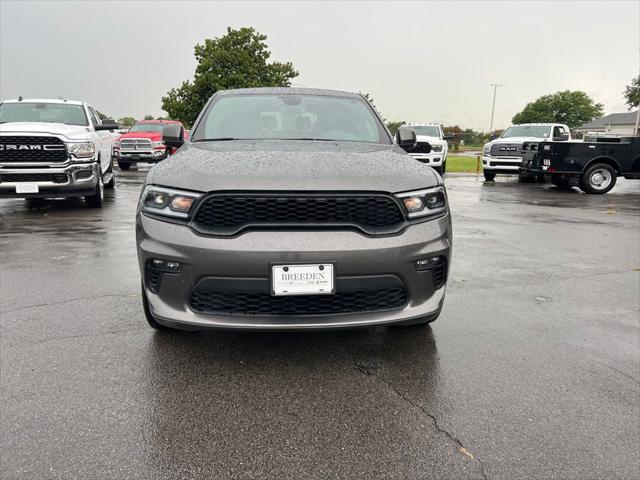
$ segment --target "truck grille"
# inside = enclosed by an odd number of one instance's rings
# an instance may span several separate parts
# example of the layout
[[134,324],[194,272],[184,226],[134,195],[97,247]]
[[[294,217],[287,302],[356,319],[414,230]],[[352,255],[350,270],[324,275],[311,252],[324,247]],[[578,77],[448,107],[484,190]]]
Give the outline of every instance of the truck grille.
[[500,157],[508,157],[513,156],[518,157],[522,156],[522,144],[496,144],[492,145],[490,152],[491,156]]
[[149,151],[153,149],[151,139],[142,138],[140,139],[124,139],[120,141],[120,151]]
[[0,135],[0,163],[13,162],[52,163],[61,162],[65,162],[68,157],[66,147],[63,141],[56,137],[24,136],[10,136]]
[[7,174],[0,174],[0,183],[34,182],[49,182],[62,184],[63,183],[67,183],[68,179],[66,174],[62,173],[56,173],[52,174],[48,173],[11,173]]
[[374,194],[360,195],[344,193],[329,194],[213,194],[205,198],[198,207],[193,220],[193,227],[202,233],[213,235],[233,235],[245,230],[255,228],[288,228],[286,227],[323,229],[338,228],[355,228],[372,235],[396,233],[405,226],[405,219],[399,205],[393,197],[383,194]]
[[416,146],[412,148],[406,149],[407,153],[412,154],[428,154],[432,151],[431,146],[428,142],[417,142]]

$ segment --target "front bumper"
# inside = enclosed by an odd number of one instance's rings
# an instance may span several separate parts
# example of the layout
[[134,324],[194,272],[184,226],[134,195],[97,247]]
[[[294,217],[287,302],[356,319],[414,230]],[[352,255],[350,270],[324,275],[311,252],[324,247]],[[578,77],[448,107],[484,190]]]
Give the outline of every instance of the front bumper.
[[[12,166],[0,166],[0,198],[16,198],[71,197],[89,195],[94,193],[100,170],[97,162],[89,163],[76,163],[58,167],[46,168],[41,167],[19,168]],[[35,184],[38,188],[38,193],[17,193],[16,189],[22,184]]]
[[496,173],[518,173],[522,164],[522,157],[495,157],[483,155],[482,162],[483,169],[489,171]]
[[411,157],[423,163],[428,164],[432,166],[441,166],[445,158],[445,152],[433,152],[428,154],[416,153],[408,153]]
[[[252,231],[233,238],[216,238],[200,236],[185,226],[161,221],[139,214],[137,220],[138,259],[143,279],[147,261],[156,258],[182,263],[182,269],[180,274],[164,274],[158,293],[152,293],[145,284],[151,314],[162,324],[183,329],[217,328],[230,329],[287,330],[339,329],[377,325],[410,323],[419,319],[431,320],[437,317],[442,307],[446,287],[436,288],[430,271],[416,271],[416,260],[427,257],[444,256],[448,272],[451,255],[451,222],[449,214],[438,219],[412,225],[400,235],[385,237],[367,237],[352,231]],[[334,262],[337,278],[392,275],[400,279],[406,288],[408,301],[404,307],[395,310],[368,312],[294,316],[211,314],[196,313],[188,305],[194,284],[206,277],[228,277],[246,279],[268,279],[272,263],[325,263]]]
[[133,163],[142,162],[147,163],[158,162],[167,158],[168,155],[166,150],[140,151],[125,151],[113,150],[113,156],[119,163]]

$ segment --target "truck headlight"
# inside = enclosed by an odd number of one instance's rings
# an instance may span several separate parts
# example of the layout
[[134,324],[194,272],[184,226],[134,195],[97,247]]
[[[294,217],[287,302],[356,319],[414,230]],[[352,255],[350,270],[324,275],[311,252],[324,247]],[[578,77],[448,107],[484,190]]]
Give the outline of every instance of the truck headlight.
[[67,148],[69,153],[75,157],[81,159],[92,158],[95,154],[95,145],[91,142],[79,142],[75,143],[67,143]]
[[165,146],[165,144],[161,141],[154,141],[153,144],[153,148],[164,148]]
[[483,146],[483,155],[490,155],[491,146],[487,144]]
[[432,145],[432,151],[435,152],[442,152],[444,146],[440,145],[435,144],[437,145]]
[[447,200],[444,187],[439,187],[397,194],[395,195],[403,204],[408,218],[412,219],[422,217],[439,215],[445,212],[447,208]]
[[202,193],[188,192],[162,187],[158,187],[151,185],[145,188],[140,198],[139,207],[140,210],[147,213],[174,218],[187,219],[193,206],[202,195]]

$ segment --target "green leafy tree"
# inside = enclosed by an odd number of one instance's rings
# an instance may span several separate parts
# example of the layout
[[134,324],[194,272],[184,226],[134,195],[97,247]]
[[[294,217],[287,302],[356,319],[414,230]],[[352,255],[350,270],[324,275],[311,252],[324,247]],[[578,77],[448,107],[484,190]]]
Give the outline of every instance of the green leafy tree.
[[228,27],[226,35],[218,38],[205,39],[204,44],[197,44],[194,49],[197,65],[192,81],[184,81],[180,87],[171,89],[162,99],[162,109],[168,113],[170,118],[179,120],[188,125],[192,125],[209,98],[218,90],[240,88],[289,86],[292,79],[299,75],[290,62],[268,62],[271,54],[265,41],[267,37],[257,32],[252,27],[246,27],[236,30]]
[[406,125],[406,121],[394,121],[390,122],[387,122],[386,125],[389,130],[394,136],[398,129],[398,128],[404,125]]
[[154,117],[151,115],[148,114],[144,116],[144,120],[154,120]]
[[640,107],[640,75],[632,80],[630,85],[626,86],[624,94],[625,99],[628,106],[630,110],[636,107]]
[[105,114],[98,110],[96,110],[96,114],[97,114],[100,121],[104,120],[105,119],[110,118],[109,116]]
[[512,119],[513,124],[528,123],[554,123],[554,122],[567,124],[572,129],[603,115],[603,105],[599,103],[595,103],[585,92],[579,91],[572,91],[566,90],[543,96],[532,102],[527,104],[523,110],[515,115]]
[[128,116],[127,117],[123,117],[119,119],[118,119],[117,123],[122,126],[124,127],[128,127],[132,126],[136,123],[136,119],[132,117]]
[[464,138],[464,133],[462,129],[457,125],[453,126],[443,126],[442,129],[444,133],[453,133],[454,137],[453,139],[448,141],[453,150],[455,151],[459,150],[460,143]]

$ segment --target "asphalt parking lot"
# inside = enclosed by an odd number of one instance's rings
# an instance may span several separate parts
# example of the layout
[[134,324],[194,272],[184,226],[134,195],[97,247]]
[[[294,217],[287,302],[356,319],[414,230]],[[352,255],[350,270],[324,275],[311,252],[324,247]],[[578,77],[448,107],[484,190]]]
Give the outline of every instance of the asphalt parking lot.
[[443,314],[431,328],[393,328],[327,333],[239,333],[223,332],[158,334],[146,326],[141,306],[133,224],[136,203],[145,171],[119,172],[117,191],[109,191],[103,210],[87,209],[80,200],[59,200],[30,205],[21,200],[0,200],[1,429],[1,478],[328,478],[543,479],[638,478],[640,470],[640,183],[622,180],[609,195],[595,196],[560,191],[550,185],[522,184],[506,178],[487,183],[472,175],[446,177],[454,221],[454,257]]

